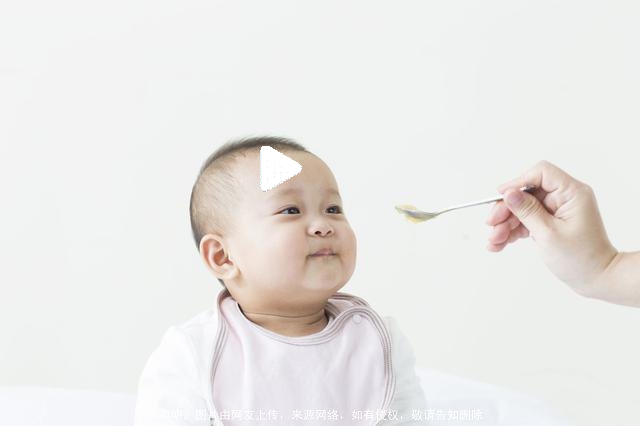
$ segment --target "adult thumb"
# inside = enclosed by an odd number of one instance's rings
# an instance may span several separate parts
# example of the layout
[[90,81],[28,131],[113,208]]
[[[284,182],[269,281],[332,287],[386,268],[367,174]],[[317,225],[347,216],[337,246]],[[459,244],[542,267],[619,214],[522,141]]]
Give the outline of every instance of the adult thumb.
[[533,237],[543,232],[550,227],[552,218],[550,214],[535,196],[520,190],[509,189],[504,196],[504,201],[509,209],[531,233]]

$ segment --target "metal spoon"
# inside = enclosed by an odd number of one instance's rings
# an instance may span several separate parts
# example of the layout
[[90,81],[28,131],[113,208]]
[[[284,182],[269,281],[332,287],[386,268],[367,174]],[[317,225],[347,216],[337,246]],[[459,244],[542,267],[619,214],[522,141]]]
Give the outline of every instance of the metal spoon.
[[[432,219],[441,214],[450,211],[463,208],[477,205],[490,203],[503,200],[503,196],[492,198],[471,203],[454,206],[435,212],[428,212],[417,209],[415,206],[406,204],[395,206],[395,209],[400,213],[405,215],[406,219],[412,222],[417,223]],[[531,185],[526,186],[522,187],[519,190],[531,193],[537,188]]]

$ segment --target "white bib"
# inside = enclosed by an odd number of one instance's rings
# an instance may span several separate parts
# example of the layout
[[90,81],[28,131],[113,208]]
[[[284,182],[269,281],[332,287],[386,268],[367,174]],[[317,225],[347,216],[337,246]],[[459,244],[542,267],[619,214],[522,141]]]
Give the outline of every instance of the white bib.
[[350,294],[337,292],[329,299],[325,308],[329,319],[327,326],[320,332],[306,336],[292,337],[276,334],[248,320],[241,311],[237,302],[225,288],[218,296],[218,327],[211,370],[213,402],[219,418],[224,425],[315,425],[322,424],[345,425],[374,425],[383,418],[395,393],[395,379],[391,363],[391,338],[383,320],[363,299]]

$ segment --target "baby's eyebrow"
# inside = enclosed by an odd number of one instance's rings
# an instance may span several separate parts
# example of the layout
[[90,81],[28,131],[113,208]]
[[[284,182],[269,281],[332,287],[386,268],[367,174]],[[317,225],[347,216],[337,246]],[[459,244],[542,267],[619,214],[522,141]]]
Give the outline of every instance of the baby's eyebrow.
[[[292,187],[276,192],[272,193],[269,197],[269,199],[280,197],[289,194],[293,194],[302,192],[301,188],[296,187]],[[331,194],[335,195],[339,198],[341,199],[341,197],[339,191],[334,188],[327,188],[325,192],[329,194]]]

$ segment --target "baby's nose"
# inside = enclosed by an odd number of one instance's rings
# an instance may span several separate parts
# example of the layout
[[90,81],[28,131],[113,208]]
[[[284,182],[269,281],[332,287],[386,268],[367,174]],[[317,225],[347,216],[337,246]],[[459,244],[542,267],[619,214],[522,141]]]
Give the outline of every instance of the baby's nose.
[[324,224],[326,225],[318,225],[314,233],[316,235],[325,236],[329,234],[333,233],[333,232],[332,228],[328,225]]

